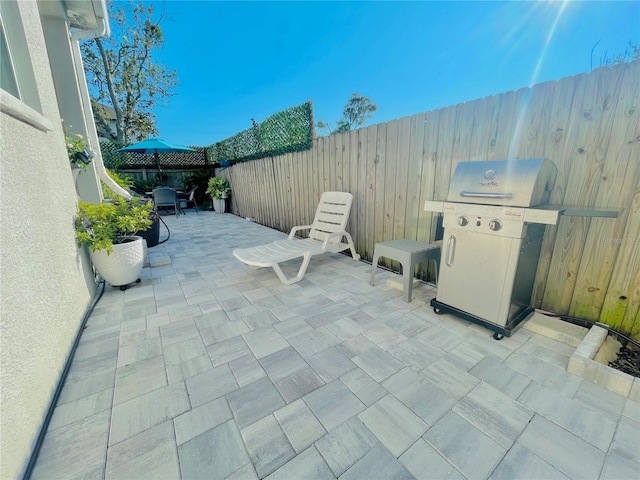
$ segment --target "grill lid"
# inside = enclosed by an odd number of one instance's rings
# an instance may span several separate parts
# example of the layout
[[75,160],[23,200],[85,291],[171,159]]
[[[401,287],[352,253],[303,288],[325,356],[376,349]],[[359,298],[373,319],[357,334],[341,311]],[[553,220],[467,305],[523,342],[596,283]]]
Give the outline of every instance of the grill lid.
[[459,162],[457,166],[451,181],[447,201],[491,205],[529,207],[548,203],[550,194],[556,179],[557,169],[550,160],[541,158],[525,159]]

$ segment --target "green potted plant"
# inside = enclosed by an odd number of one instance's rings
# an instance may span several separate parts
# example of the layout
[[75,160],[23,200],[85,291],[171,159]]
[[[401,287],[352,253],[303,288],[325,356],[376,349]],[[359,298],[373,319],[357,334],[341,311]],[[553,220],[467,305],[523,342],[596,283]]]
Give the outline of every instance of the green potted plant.
[[83,136],[79,134],[72,134],[74,135],[65,134],[65,139],[69,160],[72,166],[84,170],[92,160],[94,155],[89,148],[87,143]]
[[231,191],[228,181],[221,177],[211,177],[208,182],[208,187],[206,191],[212,198],[214,209],[217,213],[225,213],[226,205],[226,200]]
[[151,217],[154,206],[150,203],[145,203],[134,197],[131,201],[119,197],[112,202],[95,204],[91,203],[79,202],[78,207],[78,213],[75,220],[76,240],[80,246],[87,246],[90,251],[91,260],[102,277],[113,286],[119,286],[121,290],[125,290],[129,284],[139,281],[139,277],[142,270],[144,258],[144,249],[141,237],[135,234],[148,229],[152,223]]

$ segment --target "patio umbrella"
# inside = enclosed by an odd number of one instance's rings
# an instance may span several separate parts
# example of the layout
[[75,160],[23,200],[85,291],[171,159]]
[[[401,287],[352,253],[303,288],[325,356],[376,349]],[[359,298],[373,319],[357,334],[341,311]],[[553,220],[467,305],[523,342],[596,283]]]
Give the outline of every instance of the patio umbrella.
[[195,151],[193,148],[171,143],[160,139],[152,138],[115,150],[115,152],[128,152],[146,154],[154,154],[154,156],[159,175],[161,179],[162,171],[160,165],[159,153]]

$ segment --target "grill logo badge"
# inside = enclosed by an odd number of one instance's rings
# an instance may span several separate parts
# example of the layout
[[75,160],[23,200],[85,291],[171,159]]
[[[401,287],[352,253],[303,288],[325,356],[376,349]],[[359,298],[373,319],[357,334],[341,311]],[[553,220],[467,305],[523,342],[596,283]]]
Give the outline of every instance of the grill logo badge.
[[479,181],[478,186],[498,186],[498,183],[494,180],[496,176],[496,171],[492,169],[491,169],[484,171],[484,178],[489,181],[485,182],[480,182]]

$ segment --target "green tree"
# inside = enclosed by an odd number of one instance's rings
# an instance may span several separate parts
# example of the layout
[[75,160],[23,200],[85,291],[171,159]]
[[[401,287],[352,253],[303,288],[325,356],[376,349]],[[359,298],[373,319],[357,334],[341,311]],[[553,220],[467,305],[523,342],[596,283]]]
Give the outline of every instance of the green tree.
[[[127,3],[110,1],[109,5],[112,33],[110,38],[97,38],[83,43],[81,48],[91,94],[91,100],[97,128],[99,135],[121,144],[129,144],[131,139],[140,140],[152,135],[157,135],[156,120],[153,112],[156,104],[166,104],[167,98],[175,94],[174,90],[178,83],[176,71],[169,69],[153,59],[153,53],[163,47],[164,39],[160,25],[163,15],[155,22],[153,4],[137,3],[131,0]],[[110,124],[110,119],[115,115],[115,130]]]
[[316,128],[329,134],[348,131],[359,127],[365,124],[367,120],[373,117],[374,113],[378,110],[378,106],[372,102],[370,98],[365,96],[360,95],[356,92],[354,92],[343,109],[343,115],[341,119],[337,121],[335,129],[332,129],[329,124],[320,119],[316,124]]

